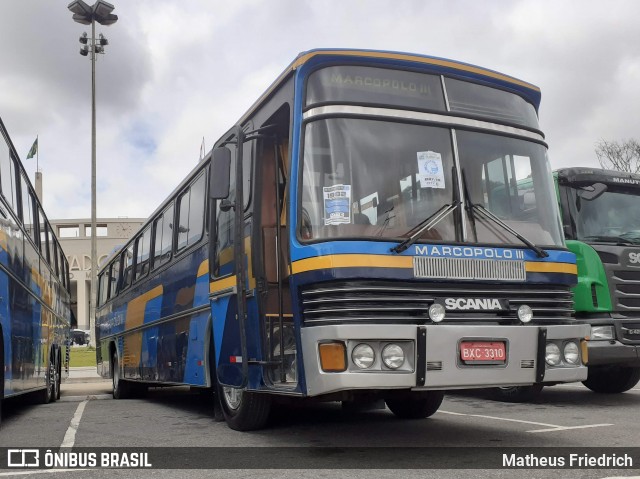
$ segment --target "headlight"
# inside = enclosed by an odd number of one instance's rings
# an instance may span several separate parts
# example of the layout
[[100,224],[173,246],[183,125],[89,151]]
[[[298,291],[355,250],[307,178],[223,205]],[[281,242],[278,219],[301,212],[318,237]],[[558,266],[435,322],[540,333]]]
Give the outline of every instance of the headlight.
[[446,313],[445,308],[442,304],[435,303],[430,306],[428,311],[429,317],[432,321],[437,323],[441,322],[444,318]]
[[399,345],[395,344],[387,344],[382,351],[381,355],[384,363],[388,368],[393,369],[397,369],[403,365],[405,361],[405,355],[403,349]]
[[533,312],[531,308],[527,305],[522,305],[518,308],[517,313],[519,320],[523,323],[528,323],[532,320],[533,316]]
[[578,345],[573,342],[569,342],[564,345],[564,349],[563,353],[565,361],[570,364],[575,365],[579,363],[580,358]]
[[590,340],[613,340],[615,336],[614,333],[614,327],[610,325],[606,326],[592,326],[591,329]]
[[372,347],[365,343],[361,343],[356,346],[353,350],[351,356],[354,363],[358,368],[362,369],[366,369],[372,366],[375,360],[375,353]]
[[560,348],[554,343],[547,343],[545,351],[545,360],[548,364],[552,366],[556,366],[560,364],[561,360],[561,355]]

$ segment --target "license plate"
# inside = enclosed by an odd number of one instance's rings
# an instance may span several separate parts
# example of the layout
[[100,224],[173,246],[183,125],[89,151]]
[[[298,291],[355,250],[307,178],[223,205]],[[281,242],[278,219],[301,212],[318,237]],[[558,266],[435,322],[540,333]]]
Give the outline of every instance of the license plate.
[[500,341],[491,342],[467,341],[460,343],[460,358],[464,363],[487,364],[501,364],[506,362],[506,350],[505,343]]

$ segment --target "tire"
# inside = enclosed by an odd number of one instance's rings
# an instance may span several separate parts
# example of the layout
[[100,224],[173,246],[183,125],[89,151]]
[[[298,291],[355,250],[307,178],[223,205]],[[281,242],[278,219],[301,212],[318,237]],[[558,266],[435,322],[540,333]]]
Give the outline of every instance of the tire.
[[588,370],[588,378],[582,383],[593,392],[605,394],[615,394],[625,392],[634,387],[640,380],[640,368],[624,367],[617,367],[595,368],[591,366]]
[[114,352],[112,356],[112,394],[114,399],[127,399],[130,395],[130,384],[120,377],[121,373],[119,365],[117,352]]
[[530,386],[518,386],[494,388],[491,389],[491,395],[493,399],[504,402],[517,403],[527,402],[532,400],[537,397],[543,388],[543,384],[534,384]]
[[430,391],[425,393],[410,393],[407,395],[392,397],[385,399],[386,404],[396,417],[404,419],[423,419],[431,416],[439,409],[444,397],[444,391]]
[[57,384],[55,400],[59,400],[61,396],[61,372],[62,366],[61,353],[60,350],[56,356],[57,358]]
[[220,399],[220,403],[225,420],[231,429],[239,431],[249,431],[263,428],[268,420],[271,407],[271,398],[269,395],[249,392],[244,391],[238,388],[231,388],[218,385],[218,394]]
[[497,401],[518,403],[531,401],[536,398],[544,386],[541,384],[533,384],[530,386],[510,386],[502,388],[491,388],[491,397]]
[[47,404],[51,402],[55,401],[56,393],[56,384],[57,370],[55,358],[55,353],[53,353],[48,365],[45,380],[46,386],[43,390],[36,392],[36,399],[38,403],[43,404]]

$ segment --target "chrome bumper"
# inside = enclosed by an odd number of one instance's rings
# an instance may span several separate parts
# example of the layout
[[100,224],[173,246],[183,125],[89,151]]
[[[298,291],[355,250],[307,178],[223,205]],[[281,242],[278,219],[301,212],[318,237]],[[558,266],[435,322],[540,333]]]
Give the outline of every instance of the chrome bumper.
[[[301,334],[306,386],[306,395],[313,396],[345,390],[370,389],[412,389],[416,390],[477,388],[534,384],[538,379],[538,339],[541,326],[546,329],[546,340],[580,340],[589,334],[589,325],[528,326],[454,325],[429,325],[420,327],[413,325],[340,325],[318,326],[303,328]],[[409,368],[393,371],[378,367],[360,371],[351,361],[350,355],[353,347],[362,342],[383,343],[404,341],[411,345],[413,357],[408,357]],[[465,364],[459,359],[459,343],[464,340],[485,341],[506,341],[506,361],[502,364],[487,365]],[[342,341],[346,344],[348,369],[343,372],[325,372],[321,370],[318,344],[327,341]],[[570,367],[550,367],[544,363],[542,382],[572,382],[587,379],[587,367],[582,365]],[[426,340],[417,340],[421,331],[426,331]],[[421,372],[425,377],[418,377]]]

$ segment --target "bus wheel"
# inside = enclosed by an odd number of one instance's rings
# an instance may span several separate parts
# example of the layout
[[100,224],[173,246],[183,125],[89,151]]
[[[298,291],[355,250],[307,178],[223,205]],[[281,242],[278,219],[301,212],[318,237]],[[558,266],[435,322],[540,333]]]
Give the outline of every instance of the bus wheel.
[[384,400],[386,404],[396,417],[404,419],[423,419],[431,416],[439,409],[444,397],[444,391],[431,391],[427,392],[418,392],[410,393],[405,395],[389,397]]
[[112,356],[112,393],[114,399],[126,399],[129,395],[130,390],[129,385],[126,381],[121,378],[121,373],[118,360],[117,352],[114,352]]
[[268,395],[243,391],[242,389],[223,386],[218,386],[219,396],[223,414],[228,426],[232,429],[240,431],[245,431],[256,430],[264,427],[268,419],[271,405],[271,399]]
[[51,361],[53,368],[51,372],[52,376],[51,384],[52,390],[51,397],[51,401],[54,402],[58,400],[60,396],[60,382],[61,380],[59,372],[58,361],[58,356],[55,352]]
[[47,370],[45,379],[46,387],[42,390],[38,392],[37,401],[42,404],[46,404],[51,402],[54,400],[56,392],[55,391],[56,373],[55,356],[54,354],[50,357],[49,364]]
[[588,370],[588,378],[582,383],[589,389],[597,393],[613,394],[627,391],[635,386],[640,380],[640,368],[623,367],[597,368],[591,367]]
[[517,386],[507,387],[491,388],[491,394],[492,398],[499,401],[515,403],[527,402],[535,398],[540,393],[543,388],[543,384],[534,384],[530,386]]
[[57,360],[56,362],[57,380],[56,395],[55,400],[59,400],[61,396],[61,378],[62,374],[61,373],[62,367],[61,354],[59,351],[56,356]]

